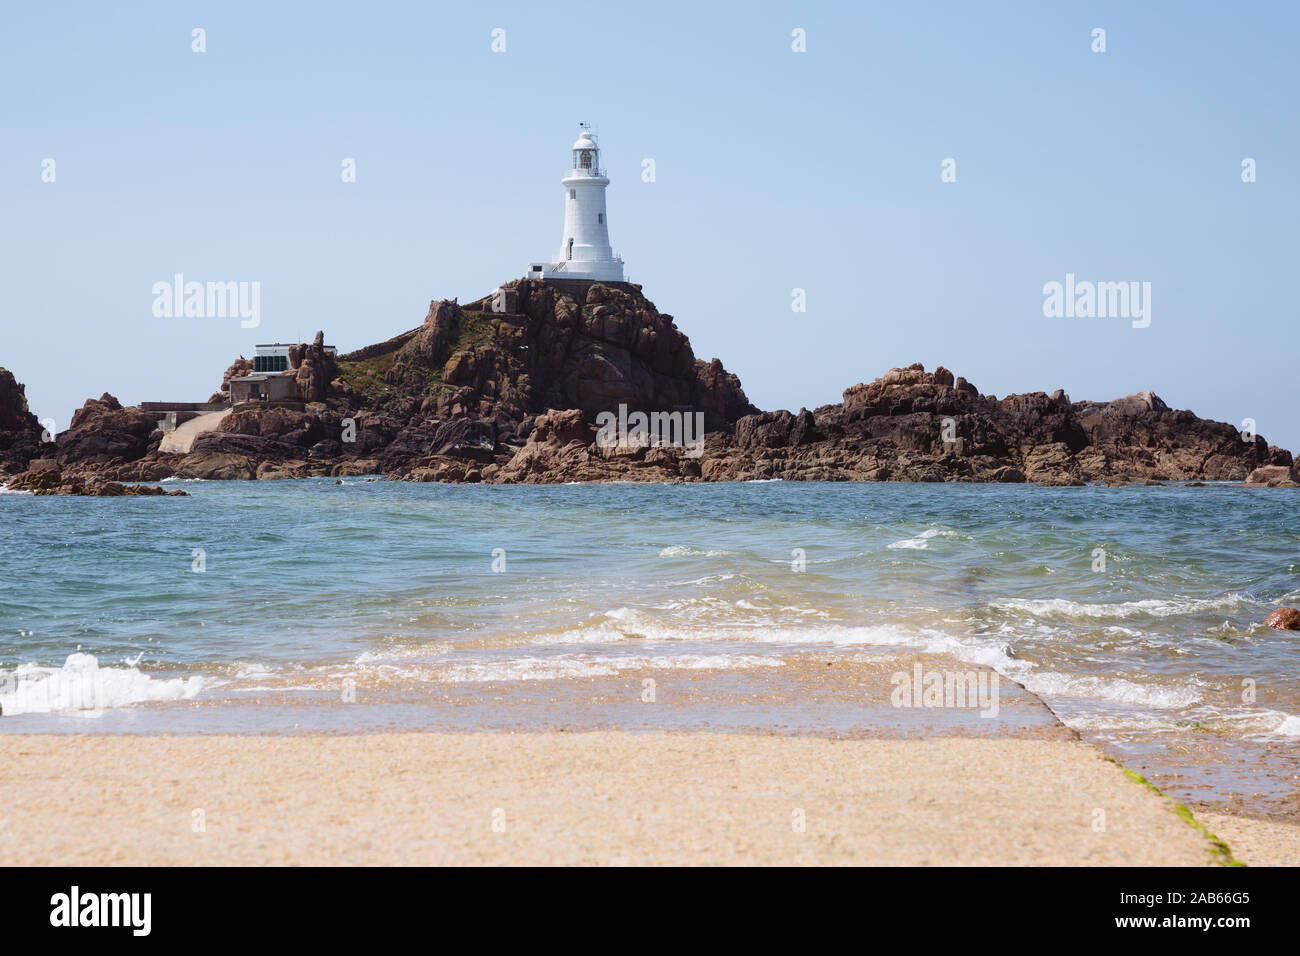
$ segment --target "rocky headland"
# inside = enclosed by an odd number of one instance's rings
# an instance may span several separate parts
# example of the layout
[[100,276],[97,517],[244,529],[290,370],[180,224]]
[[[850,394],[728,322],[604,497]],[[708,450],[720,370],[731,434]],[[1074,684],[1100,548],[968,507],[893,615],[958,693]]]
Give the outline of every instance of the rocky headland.
[[[88,400],[52,442],[28,410],[23,387],[0,368],[0,475],[10,475],[9,489],[42,493],[117,494],[122,482],[156,481],[172,476],[211,479],[262,479],[379,474],[395,480],[514,483],[754,480],[1031,482],[1058,485],[1226,481],[1278,487],[1300,487],[1300,474],[1290,452],[1184,410],[1176,410],[1148,391],[1106,402],[1072,401],[1062,390],[995,397],[942,367],[927,372],[920,364],[888,370],[876,380],[846,388],[840,402],[810,409],[761,411],[748,402],[739,380],[718,361],[697,359],[686,336],[632,284],[523,279],[475,302],[434,301],[419,327],[341,356],[324,346],[324,335],[290,349],[293,402],[240,402],[178,448],[158,411],[124,406],[110,394]],[[620,409],[701,416],[706,436],[695,445],[597,441],[598,418]],[[226,411],[231,379],[249,374],[253,363],[241,357],[231,364],[206,408]]]

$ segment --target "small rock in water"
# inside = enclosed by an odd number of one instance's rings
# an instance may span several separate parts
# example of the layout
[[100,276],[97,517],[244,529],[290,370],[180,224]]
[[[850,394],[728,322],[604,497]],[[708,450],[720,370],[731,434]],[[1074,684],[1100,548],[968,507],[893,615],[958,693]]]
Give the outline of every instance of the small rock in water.
[[1281,630],[1300,630],[1300,610],[1288,607],[1280,607],[1270,614],[1265,623],[1270,627]]

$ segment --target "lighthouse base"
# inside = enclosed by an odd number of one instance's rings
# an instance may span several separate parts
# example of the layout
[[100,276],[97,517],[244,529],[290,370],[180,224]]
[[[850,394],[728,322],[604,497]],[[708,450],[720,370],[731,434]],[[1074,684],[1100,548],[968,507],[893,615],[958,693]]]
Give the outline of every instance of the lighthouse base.
[[526,277],[540,280],[555,279],[579,279],[618,282],[625,281],[624,276],[623,261],[618,258],[610,260],[593,261],[571,260],[547,263],[531,263]]

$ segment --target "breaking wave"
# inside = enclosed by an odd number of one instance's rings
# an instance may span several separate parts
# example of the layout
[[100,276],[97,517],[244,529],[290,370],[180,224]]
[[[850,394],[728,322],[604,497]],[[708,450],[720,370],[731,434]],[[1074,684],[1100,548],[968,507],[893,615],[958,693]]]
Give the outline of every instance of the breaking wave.
[[57,668],[31,664],[22,665],[0,677],[0,715],[13,716],[22,714],[75,713],[94,715],[106,710],[139,703],[193,698],[205,685],[204,677],[161,679],[151,677],[134,666],[101,668],[94,655],[78,652],[68,656],[64,664]]

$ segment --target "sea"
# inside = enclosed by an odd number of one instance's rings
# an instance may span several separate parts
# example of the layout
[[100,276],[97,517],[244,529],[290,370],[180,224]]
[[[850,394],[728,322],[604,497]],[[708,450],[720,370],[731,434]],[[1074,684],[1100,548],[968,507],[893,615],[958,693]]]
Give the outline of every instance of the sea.
[[[858,734],[880,731],[879,701],[838,694],[819,709],[801,672],[801,708],[771,688],[800,663],[918,655],[992,671],[1038,698],[1067,728],[1190,798],[1295,817],[1300,763],[1300,633],[1269,629],[1263,621],[1279,605],[1300,605],[1300,493],[1226,485],[1052,488],[1018,485],[780,482],[515,486],[425,484],[350,477],[248,482],[166,481],[190,497],[101,499],[0,493],[0,733],[354,732],[401,729],[524,730],[553,726],[588,689],[607,696],[626,679],[640,702],[654,675],[693,675],[694,705],[688,710],[605,707],[594,720],[602,726]],[[854,722],[875,705],[872,728]]]

